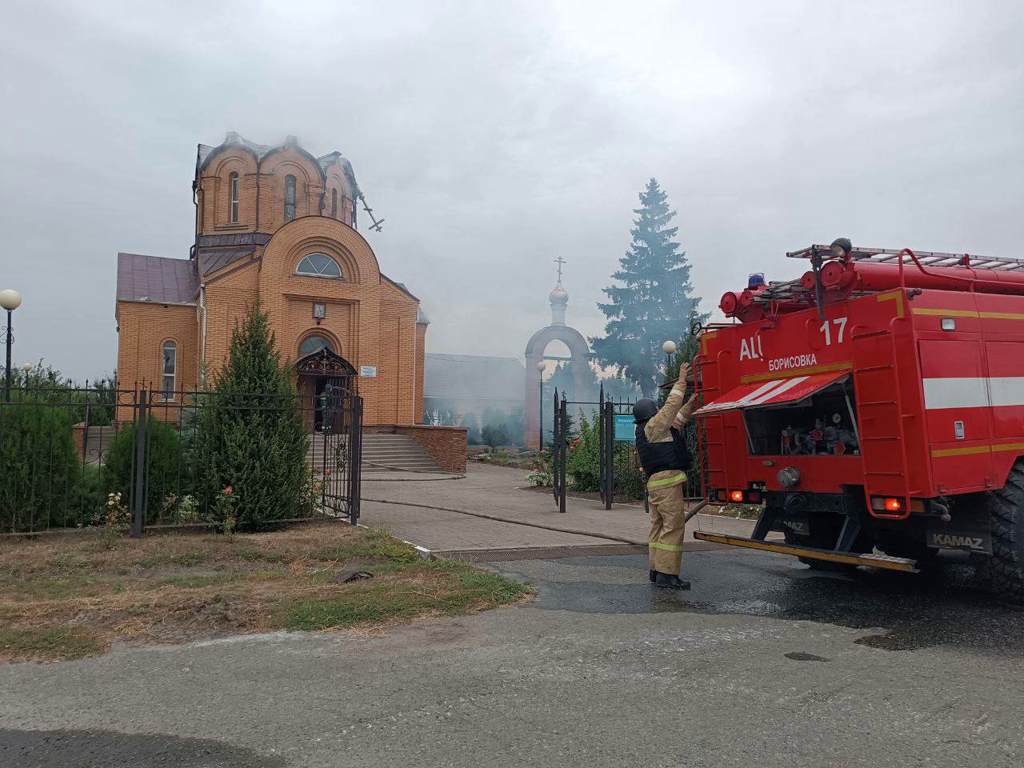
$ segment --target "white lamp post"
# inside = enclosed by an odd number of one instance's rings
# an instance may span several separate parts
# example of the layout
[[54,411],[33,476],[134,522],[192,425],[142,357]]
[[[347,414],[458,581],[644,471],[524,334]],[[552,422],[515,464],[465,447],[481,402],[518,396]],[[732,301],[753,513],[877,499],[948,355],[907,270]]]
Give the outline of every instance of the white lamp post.
[[11,289],[0,290],[0,307],[7,311],[6,342],[5,393],[5,402],[9,402],[12,376],[12,354],[13,336],[12,313],[21,305],[22,299],[21,295],[18,291]]
[[543,387],[543,376],[546,366],[545,360],[539,360],[536,365],[539,377],[538,379],[539,389],[539,450],[543,451],[543,412],[544,408]]
[[665,379],[667,383],[671,362],[671,357],[677,350],[677,346],[675,342],[671,340],[665,340],[662,345],[662,349],[666,356],[666,362]]

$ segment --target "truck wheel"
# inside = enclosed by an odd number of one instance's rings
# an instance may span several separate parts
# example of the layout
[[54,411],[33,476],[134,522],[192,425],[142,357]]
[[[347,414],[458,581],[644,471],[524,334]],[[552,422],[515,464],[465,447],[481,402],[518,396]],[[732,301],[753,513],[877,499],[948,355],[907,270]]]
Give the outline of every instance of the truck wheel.
[[988,569],[994,591],[1018,601],[1024,601],[1024,460],[1018,459],[1010,471],[1004,487],[988,494],[987,504],[990,516],[993,552]]

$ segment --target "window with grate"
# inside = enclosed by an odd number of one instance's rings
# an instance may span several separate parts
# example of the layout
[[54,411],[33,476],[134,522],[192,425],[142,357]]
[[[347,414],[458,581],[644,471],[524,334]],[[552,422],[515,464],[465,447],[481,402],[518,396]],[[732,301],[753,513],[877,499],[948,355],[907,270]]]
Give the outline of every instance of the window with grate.
[[237,223],[239,214],[239,176],[237,172],[232,172],[229,177],[229,197],[230,223]]
[[337,218],[337,190],[332,188],[331,197],[331,218]]
[[290,221],[294,219],[296,215],[296,178],[292,175],[287,175],[285,181],[285,192],[284,215],[285,221]]
[[322,277],[341,278],[342,274],[341,270],[336,261],[326,254],[320,253],[313,253],[304,257],[297,266],[296,273],[302,275]]
[[164,342],[162,346],[162,395],[165,400],[173,400],[176,381],[176,342],[168,340]]

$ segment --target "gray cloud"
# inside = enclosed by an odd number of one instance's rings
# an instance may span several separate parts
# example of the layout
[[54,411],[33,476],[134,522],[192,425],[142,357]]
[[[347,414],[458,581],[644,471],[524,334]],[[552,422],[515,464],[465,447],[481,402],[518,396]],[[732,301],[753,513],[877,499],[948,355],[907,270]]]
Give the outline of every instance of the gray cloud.
[[3,89],[0,282],[26,294],[16,322],[18,360],[44,358],[81,379],[107,371],[114,365],[114,255],[117,249],[184,257],[192,238],[191,178],[196,142],[217,143],[229,129],[264,143],[295,133],[315,153],[338,149],[350,159],[369,201],[387,221],[383,233],[367,233],[385,271],[418,293],[433,321],[427,340],[432,351],[519,355],[531,333],[547,321],[554,255],[568,258],[569,320],[587,334],[600,333],[604,320],[594,305],[625,247],[637,192],[652,174],[668,189],[706,310],[755,268],[779,279],[800,273],[782,252],[844,233],[859,243],[1023,256],[1020,179],[1024,177],[1024,14],[1020,3],[1008,2],[733,3],[471,3],[11,3],[0,32]]

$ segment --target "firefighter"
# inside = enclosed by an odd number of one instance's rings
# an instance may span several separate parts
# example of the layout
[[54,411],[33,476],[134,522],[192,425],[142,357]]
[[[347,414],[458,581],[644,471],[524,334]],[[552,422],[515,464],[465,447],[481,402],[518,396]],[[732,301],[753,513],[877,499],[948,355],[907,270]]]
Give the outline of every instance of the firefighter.
[[633,412],[636,425],[636,446],[641,465],[647,477],[647,490],[650,508],[651,528],[649,539],[649,577],[659,588],[690,589],[690,583],[679,577],[685,521],[685,469],[690,465],[690,453],[681,430],[689,420],[696,406],[696,393],[685,399],[687,365],[683,364],[680,369],[679,376],[661,409],[650,399],[641,399],[634,406]]

